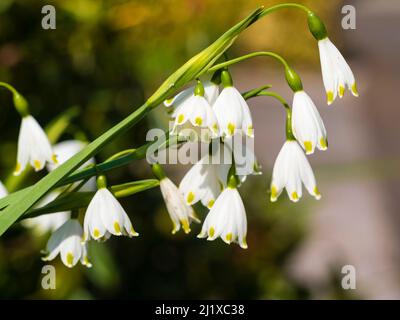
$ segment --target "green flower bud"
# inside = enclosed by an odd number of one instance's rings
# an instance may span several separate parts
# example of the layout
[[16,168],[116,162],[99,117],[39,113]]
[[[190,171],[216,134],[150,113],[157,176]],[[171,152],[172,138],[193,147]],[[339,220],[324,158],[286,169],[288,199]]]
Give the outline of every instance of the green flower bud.
[[327,37],[327,31],[325,26],[321,19],[314,13],[309,11],[308,16],[308,23],[309,29],[312,34],[317,41],[321,40]]
[[194,95],[204,97],[204,87],[201,81],[199,80],[197,80],[197,84],[194,90]]
[[297,73],[292,69],[290,67],[286,67],[285,70],[285,74],[286,80],[291,89],[295,92],[303,90],[303,88],[301,80]]
[[223,70],[221,73],[221,81],[223,86],[225,87],[229,87],[233,86],[233,83],[232,78],[228,70]]
[[105,176],[104,175],[100,175],[99,177],[98,175],[96,182],[98,190],[99,189],[106,188],[107,186],[107,180]]
[[153,173],[155,176],[159,181],[163,180],[166,176],[164,171],[162,167],[157,163],[153,164],[151,166]]
[[13,101],[16,109],[20,114],[23,117],[29,115],[29,111],[28,104],[26,100],[22,95],[15,91],[14,93],[13,91]]

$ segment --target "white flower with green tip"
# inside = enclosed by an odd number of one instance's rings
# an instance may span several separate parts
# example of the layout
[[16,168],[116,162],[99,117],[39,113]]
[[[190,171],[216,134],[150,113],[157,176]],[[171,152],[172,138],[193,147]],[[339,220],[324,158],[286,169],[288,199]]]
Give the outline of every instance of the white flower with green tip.
[[271,187],[271,194],[270,201],[275,202],[285,187],[291,201],[296,202],[302,197],[302,182],[310,194],[318,200],[322,197],[321,196],[318,190],[314,174],[305,154],[296,140],[287,140],[281,149],[276,159],[273,169]]
[[[173,118],[175,113],[176,116],[176,111],[182,103],[188,99],[189,97],[193,96],[194,91],[196,86],[192,86],[184,90],[179,93],[172,98],[164,101],[164,105],[167,107],[174,107]],[[209,104],[212,106],[215,102],[218,96],[219,92],[219,85],[211,81],[203,81],[204,91],[204,96]]]
[[19,175],[25,168],[29,162],[36,172],[43,169],[46,163],[57,163],[56,155],[53,153],[51,145],[44,131],[35,119],[30,114],[22,118],[21,126],[19,134],[18,143],[17,163],[14,175]]
[[42,259],[45,261],[52,261],[59,253],[63,264],[70,268],[74,267],[79,260],[84,266],[91,267],[87,254],[86,244],[81,243],[83,230],[79,222],[75,219],[68,220],[53,233],[47,243],[46,249],[47,255]]
[[304,149],[307,154],[312,154],[316,146],[320,150],[327,150],[327,135],[325,127],[320,115],[315,105],[307,93],[303,91],[297,91],[294,95],[292,111],[292,125],[293,133],[297,140]]
[[217,119],[211,107],[207,101],[203,96],[197,95],[193,95],[188,99],[180,105],[180,106],[177,110],[175,119],[171,134],[178,134],[188,136],[190,132],[183,129],[195,129],[197,133],[202,133],[197,129],[207,129],[207,134],[209,138],[213,137],[214,138],[218,136],[218,124]]
[[354,96],[358,97],[357,87],[353,73],[351,69],[340,52],[327,36],[323,39],[318,41],[319,52],[324,86],[326,91],[328,105],[332,104],[337,96],[343,97],[346,87],[350,90]]
[[230,137],[238,133],[242,133],[245,135],[252,137],[254,136],[252,119],[249,107],[239,91],[232,85],[232,81],[228,71],[222,71],[221,77],[224,87],[213,106],[214,111],[218,121],[221,135],[225,137]]
[[240,195],[236,187],[237,183],[233,185],[229,183],[227,188],[223,190],[210,210],[203,224],[202,229],[198,237],[201,238],[206,238],[210,241],[214,240],[219,237],[227,244],[234,242],[239,244],[241,248],[246,249],[247,247],[246,237],[247,233],[247,219],[244,205]]
[[134,229],[128,216],[122,206],[111,192],[105,187],[100,187],[90,202],[85,214],[84,223],[84,233],[83,240],[87,241],[91,239],[98,240],[103,240],[108,239],[111,235],[122,236],[122,235],[131,237],[138,236],[138,234]]
[[173,224],[173,228],[172,233],[174,234],[180,230],[181,224],[185,233],[190,233],[190,225],[192,221],[199,222],[192,207],[187,204],[183,196],[176,185],[167,177],[160,178],[160,186],[161,192],[163,197],[169,214]]

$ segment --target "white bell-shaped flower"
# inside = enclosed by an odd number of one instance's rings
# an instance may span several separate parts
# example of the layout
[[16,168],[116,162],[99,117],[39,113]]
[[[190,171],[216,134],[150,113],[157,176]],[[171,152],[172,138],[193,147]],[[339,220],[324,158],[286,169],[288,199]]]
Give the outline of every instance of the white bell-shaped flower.
[[213,157],[207,154],[203,157],[195,164],[192,167],[186,174],[179,185],[179,189],[183,195],[187,205],[192,205],[200,201],[206,207],[211,208],[220,193],[226,184],[227,175],[231,164],[219,164],[219,162],[213,163]]
[[275,202],[285,187],[289,197],[293,202],[297,202],[302,196],[302,182],[310,194],[314,196],[317,200],[321,198],[321,196],[317,188],[316,181],[311,167],[303,151],[296,140],[287,140],[284,144],[277,157],[273,169],[271,187],[271,201]]
[[252,137],[254,136],[252,118],[248,105],[238,90],[232,85],[232,81],[228,71],[224,70],[221,74],[221,77],[224,87],[213,106],[218,122],[220,129],[221,135],[225,137],[231,137],[236,133],[240,133]]
[[110,191],[105,187],[100,187],[90,202],[85,215],[84,222],[84,233],[83,240],[86,241],[92,238],[96,240],[104,240],[109,238],[111,234],[116,236],[120,236],[124,235],[129,237],[138,236],[138,234],[134,229],[128,216],[122,206]]
[[75,219],[68,220],[53,233],[48,241],[46,248],[47,255],[42,259],[45,261],[52,261],[59,253],[62,261],[67,267],[71,268],[76,265],[79,260],[80,260],[82,264],[88,267],[91,267],[87,254],[86,244],[81,243],[83,230],[79,222]]
[[351,69],[340,52],[328,37],[318,41],[318,43],[323,81],[327,96],[327,101],[328,105],[332,104],[337,96],[343,97],[346,87],[351,91],[354,96],[358,96],[357,87],[353,73]]
[[244,205],[240,195],[236,187],[228,186],[219,196],[213,206],[210,210],[203,224],[201,232],[198,236],[200,238],[206,238],[211,241],[219,237],[225,242],[229,244],[232,242],[238,243],[243,249],[247,248],[246,236],[247,234],[247,220]]
[[163,197],[169,214],[173,224],[173,228],[172,233],[174,234],[181,229],[181,224],[185,233],[190,233],[190,224],[192,221],[199,222],[192,207],[187,204],[183,196],[175,184],[167,177],[163,177],[160,181],[160,186],[161,192]]
[[[175,110],[186,100],[193,95],[196,86],[192,86],[182,91],[176,95],[172,98],[164,101],[164,106],[169,107],[173,106]],[[204,90],[204,96],[210,105],[212,106],[215,102],[218,96],[219,92],[219,85],[211,81],[205,81],[203,82]]]
[[[217,119],[212,108],[207,101],[204,96],[198,95],[193,95],[186,100],[175,110],[176,114],[174,124],[171,133],[189,136],[192,132],[188,130],[182,130],[185,129],[193,129],[191,128],[201,129],[194,132],[196,132],[196,136],[200,134],[201,141],[203,138],[203,134],[206,135],[207,140],[212,137],[214,138],[218,136],[219,132]],[[202,129],[206,130],[205,132],[199,132]]]
[[294,95],[292,110],[292,125],[293,133],[297,140],[305,150],[306,154],[312,154],[316,146],[320,150],[327,150],[327,136],[325,127],[320,115],[315,105],[307,93],[303,91],[297,91]]
[[30,115],[29,115],[22,118],[21,126],[19,134],[18,143],[17,165],[14,174],[19,175],[25,168],[29,162],[36,172],[44,168],[46,162],[53,163],[57,163],[56,155],[53,153],[51,145],[44,131],[35,119]]

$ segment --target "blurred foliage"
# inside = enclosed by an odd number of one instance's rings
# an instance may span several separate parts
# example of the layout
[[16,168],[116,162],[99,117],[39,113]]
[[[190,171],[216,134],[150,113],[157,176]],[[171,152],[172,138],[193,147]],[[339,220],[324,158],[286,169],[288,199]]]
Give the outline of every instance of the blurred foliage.
[[[0,0],[0,79],[14,85],[29,101],[33,114],[44,127],[63,111],[73,106],[79,106],[80,114],[75,118],[61,139],[85,136],[91,140],[133,111],[166,76],[237,21],[261,3],[254,0],[167,0],[132,1],[120,0]],[[0,240],[0,298],[228,298],[293,298],[308,297],[306,293],[288,278],[283,267],[287,257],[302,237],[306,215],[307,202],[294,213],[292,205],[284,200],[276,204],[270,204],[266,193],[267,185],[265,177],[251,177],[242,189],[249,219],[248,250],[243,250],[235,245],[228,246],[219,240],[212,243],[195,239],[201,226],[194,226],[191,235],[170,235],[170,221],[158,190],[145,192],[122,201],[141,237],[134,239],[114,238],[103,244],[91,244],[90,249],[94,267],[88,270],[81,266],[68,270],[58,259],[53,262],[57,269],[57,290],[40,290],[42,264],[39,251],[45,246],[48,236],[38,237],[26,231],[19,225],[12,227]],[[314,42],[306,29],[305,18],[301,12],[286,10],[269,16],[245,33],[231,51],[232,55],[253,50],[273,50],[297,62],[315,62],[317,58]],[[11,106],[11,96],[4,91],[0,91],[0,142],[0,178],[3,182],[14,167],[16,154],[16,142],[20,120]],[[104,160],[107,156],[124,148],[135,147],[143,143],[147,127],[157,122],[157,116],[142,122],[135,129],[105,148],[97,159]],[[110,181],[120,183],[151,176],[147,166],[144,162],[114,171],[110,176]],[[41,26],[41,7],[51,3],[57,8],[57,30],[43,30]],[[335,17],[329,12],[339,1],[298,1],[312,7],[326,20],[328,27]],[[25,181],[27,186],[38,179],[42,174],[34,174]],[[263,1],[264,6],[268,6],[282,1]]]

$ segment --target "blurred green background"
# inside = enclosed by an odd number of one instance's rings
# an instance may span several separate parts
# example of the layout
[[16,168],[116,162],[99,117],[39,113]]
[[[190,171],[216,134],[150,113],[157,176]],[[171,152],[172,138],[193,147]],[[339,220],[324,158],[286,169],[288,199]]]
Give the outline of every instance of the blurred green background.
[[[169,74],[239,20],[260,5],[268,6],[283,1],[231,0],[157,0],[150,1],[128,0],[0,0],[0,81],[10,82],[28,99],[33,114],[43,126],[72,106],[78,106],[79,112],[60,140],[82,137],[92,140],[133,111]],[[93,268],[88,270],[79,265],[69,270],[57,259],[53,261],[57,271],[57,290],[41,290],[42,266],[40,251],[44,247],[49,235],[38,237],[17,224],[0,238],[0,298],[58,299],[63,298],[206,298],[291,299],[320,297],[317,284],[299,281],[287,267],[290,258],[311,231],[310,222],[317,213],[314,200],[305,195],[301,203],[294,205],[283,195],[276,205],[269,203],[267,192],[273,160],[283,141],[283,115],[276,106],[282,124],[278,132],[266,131],[267,142],[260,140],[261,146],[274,138],[274,147],[266,146],[259,151],[265,175],[249,178],[241,190],[248,216],[248,251],[233,245],[228,246],[221,241],[208,242],[195,238],[201,227],[196,225],[188,236],[182,233],[172,236],[170,222],[158,188],[121,200],[140,236],[132,239],[114,237],[102,244],[91,244],[90,251]],[[322,103],[325,99],[319,72],[319,64],[316,44],[307,29],[304,13],[294,10],[285,10],[271,15],[244,33],[228,53],[230,58],[254,50],[273,50],[285,56],[296,68],[305,73],[305,79],[318,83],[317,100]],[[11,96],[4,90],[0,90],[0,179],[12,185],[12,178],[8,178],[15,165],[16,145],[20,119],[12,107]],[[241,90],[268,83],[277,83],[290,102],[289,92],[284,86],[282,71],[274,62],[259,60],[232,69]],[[101,162],[116,151],[139,146],[144,142],[146,129],[166,124],[165,109],[159,108],[127,134],[106,147],[96,158]],[[322,17],[337,45],[342,48],[345,41],[339,24],[341,1],[311,1],[295,1],[308,5]],[[112,184],[151,177],[147,164],[143,161],[108,174]],[[326,273],[323,298],[343,298],[363,296],[363,292],[349,293],[340,289],[340,272],[334,268]],[[57,30],[41,29],[41,7],[47,4],[55,5],[57,12]],[[317,161],[316,172],[326,182],[336,175],[337,163],[324,162],[329,156]],[[181,168],[168,168],[174,182],[178,183],[184,172]],[[263,113],[255,127],[274,122],[273,115]],[[32,184],[44,174],[30,174],[20,187]],[[330,154],[343,152],[333,138]],[[347,106],[340,106],[325,117],[331,117]],[[344,49],[344,55],[354,55],[354,51]],[[261,81],[253,85],[255,73]],[[333,116],[332,123],[339,120]]]

